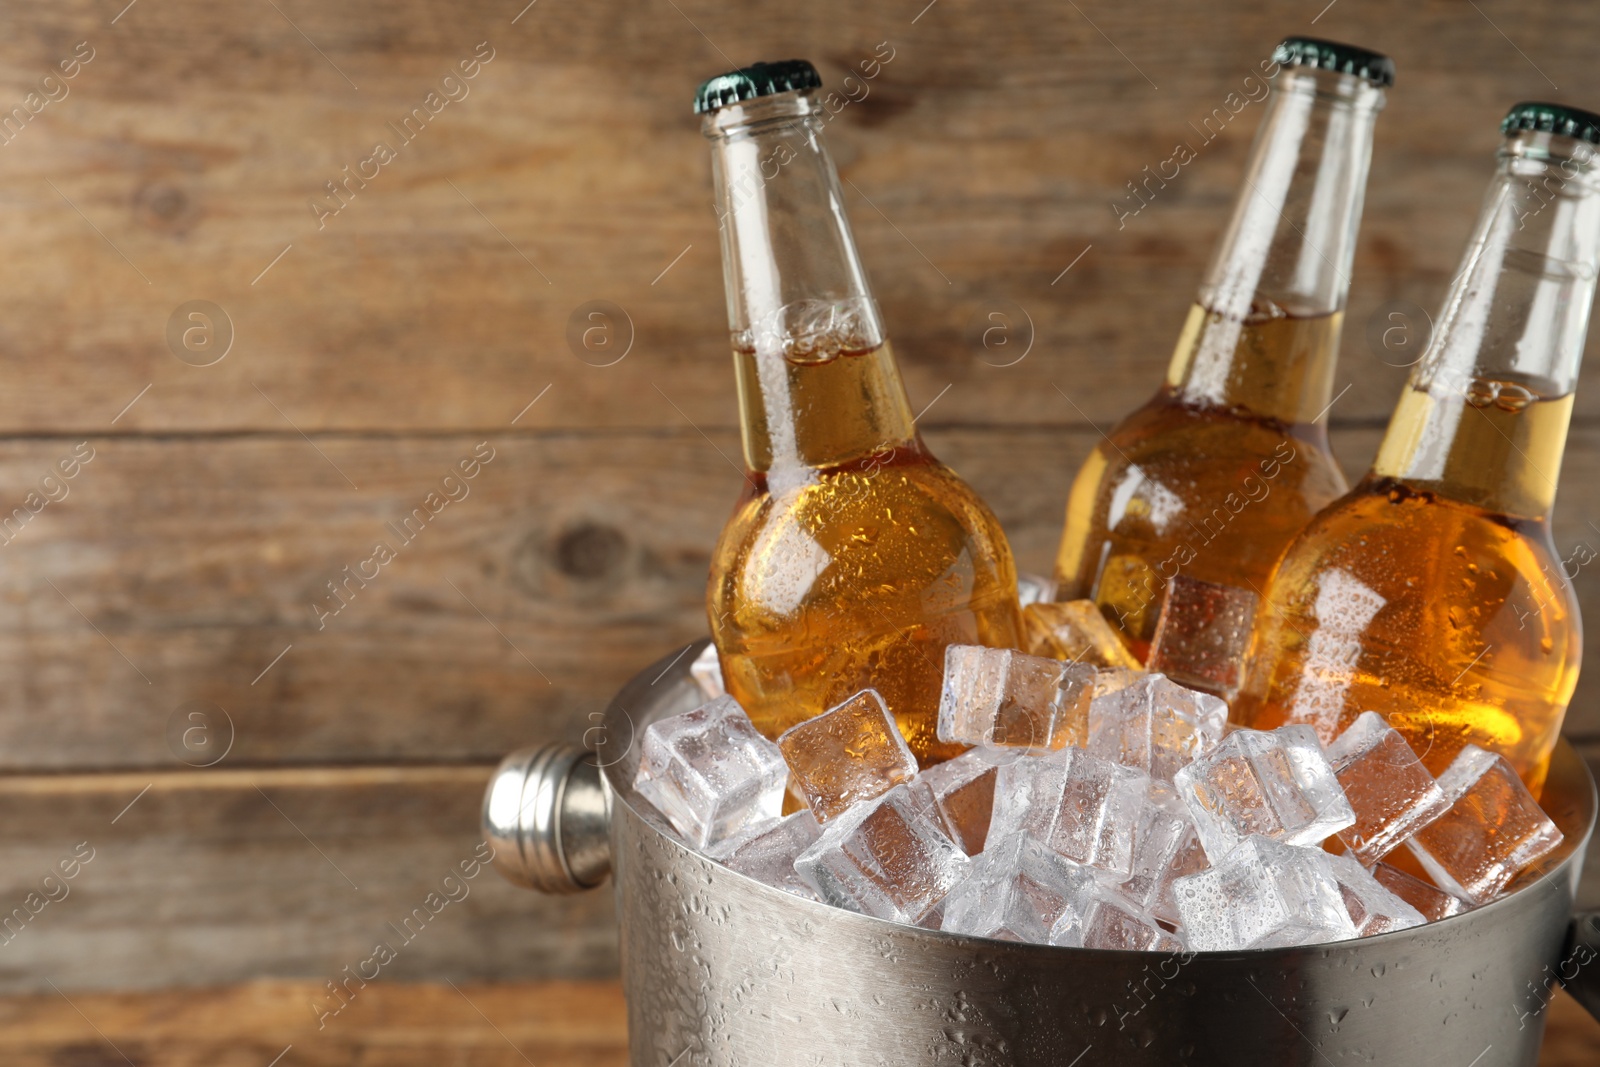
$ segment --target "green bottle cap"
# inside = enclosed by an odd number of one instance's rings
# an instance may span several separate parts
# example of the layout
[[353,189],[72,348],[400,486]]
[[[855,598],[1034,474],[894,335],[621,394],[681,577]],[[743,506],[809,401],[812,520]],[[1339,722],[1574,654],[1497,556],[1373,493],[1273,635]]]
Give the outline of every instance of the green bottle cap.
[[1522,102],[1513,106],[1501,124],[1501,132],[1508,135],[1517,131],[1541,131],[1569,137],[1600,145],[1600,114],[1557,104],[1538,102]]
[[761,62],[706,80],[697,90],[694,105],[694,114],[705,113],[737,102],[785,92],[819,88],[823,82],[812,63],[802,59],[771,62]]
[[1272,61],[1285,66],[1301,66],[1331,70],[1363,78],[1374,85],[1387,88],[1394,84],[1395,69],[1393,61],[1383,54],[1347,44],[1309,37],[1287,37],[1277,47],[1272,56]]

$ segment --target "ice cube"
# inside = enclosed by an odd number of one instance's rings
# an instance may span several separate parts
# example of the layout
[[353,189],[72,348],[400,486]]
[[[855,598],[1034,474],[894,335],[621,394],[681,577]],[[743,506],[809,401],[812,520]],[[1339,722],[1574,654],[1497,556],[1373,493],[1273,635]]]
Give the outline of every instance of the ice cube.
[[921,772],[907,787],[926,809],[937,813],[948,835],[971,856],[983,851],[990,824],[995,786],[999,763],[1016,755],[995,750],[974,749]]
[[779,737],[778,745],[793,777],[794,784],[818,820],[825,823],[854,805],[877,797],[917,774],[917,763],[878,692],[866,688],[830,710],[793,726]]
[[1402,735],[1387,724],[1381,715],[1370,711],[1362,714],[1326,749],[1326,755],[1355,814],[1356,822],[1338,834],[1360,865],[1369,867],[1449,808],[1449,802]]
[[963,878],[972,862],[919,804],[903,784],[877,798],[856,805],[824,826],[821,836],[795,859],[796,874],[825,902],[868,915],[915,925],[927,919],[949,891]]
[[1460,914],[1472,908],[1473,904],[1438,888],[1386,863],[1380,862],[1371,869],[1374,879],[1396,896],[1412,906],[1430,922]]
[[1135,771],[1070,748],[1040,756],[1026,756],[1002,765],[997,775],[993,811],[986,848],[1023,834],[1079,863],[1124,876],[1130,874],[1135,826],[1147,795],[1146,778]]
[[778,746],[759,734],[736,701],[725,695],[683,714],[651,723],[644,731],[635,789],[660,811],[689,844],[702,851],[752,824],[779,817],[788,771]]
[[1146,801],[1135,826],[1130,878],[1116,886],[1116,891],[1137,909],[1155,918],[1174,924],[1180,921],[1171,887],[1177,879],[1204,870],[1208,864],[1192,818],[1173,787],[1164,782],[1149,781]]
[[1242,683],[1242,672],[1259,598],[1253,591],[1210,583],[1177,574],[1170,580],[1153,637],[1147,665],[1150,670],[1164,673],[1179,683],[1231,699]]
[[715,645],[708,643],[691,664],[690,669],[691,676],[708,698],[713,699],[726,695],[722,677],[719,658]]
[[988,850],[975,859],[967,877],[952,889],[944,904],[943,931],[1038,944],[1046,944],[1053,926],[1062,920],[1073,921],[1094,889],[1095,879],[1092,869],[1078,865],[1037,842],[1026,838],[1015,838]]
[[1144,772],[1154,778],[1170,781],[1180,768],[1214,748],[1223,737],[1228,713],[1227,705],[1217,697],[1180,686],[1161,674],[1120,672],[1098,685],[1089,710],[1089,738],[1087,748],[1094,755]]
[[816,841],[821,833],[820,825],[809,811],[800,811],[775,821],[758,824],[719,844],[708,854],[725,867],[768,885],[808,899],[818,899],[816,893],[795,872],[794,863],[799,854]]
[[1020,572],[1017,576],[1019,605],[1025,607],[1031,604],[1050,601],[1054,596],[1056,584],[1053,578]]
[[1353,824],[1356,817],[1319,745],[1313,728],[1294,724],[1268,732],[1240,728],[1227,735],[1213,750],[1177,772],[1173,781],[1194,819],[1206,854],[1215,863],[1228,856],[1245,837],[1258,834],[1292,845],[1317,845],[1332,834]]
[[1083,663],[1102,668],[1139,668],[1141,664],[1107,621],[1096,604],[1088,599],[1064,602],[1042,602],[1025,605],[1023,612],[1025,642],[1030,654]]
[[994,649],[973,645],[953,645],[946,647],[944,681],[941,694],[937,733],[941,741],[975,745],[990,745],[1051,750],[1085,743],[1089,705],[1096,675],[1093,667],[1024,654],[1013,649]]
[[1328,854],[1318,849],[1297,847],[1259,836],[1246,837],[1224,860],[1207,870],[1178,880],[1173,887],[1188,949],[1195,951],[1219,951],[1312,944],[1355,937],[1357,933],[1348,913]]
[[1085,948],[1164,952],[1181,952],[1185,948],[1182,938],[1160,927],[1153,918],[1105,887],[1097,887],[1081,917],[1064,915],[1052,930],[1049,943],[1053,945]]
[[1329,860],[1340,889],[1346,909],[1359,935],[1363,937],[1419,926],[1428,921],[1421,912],[1381,883],[1350,854],[1329,856]]
[[1438,886],[1477,905],[1497,897],[1519,872],[1554,850],[1563,841],[1563,834],[1547,816],[1504,758],[1468,744],[1438,779],[1438,785],[1451,805],[1448,810],[1405,842]]

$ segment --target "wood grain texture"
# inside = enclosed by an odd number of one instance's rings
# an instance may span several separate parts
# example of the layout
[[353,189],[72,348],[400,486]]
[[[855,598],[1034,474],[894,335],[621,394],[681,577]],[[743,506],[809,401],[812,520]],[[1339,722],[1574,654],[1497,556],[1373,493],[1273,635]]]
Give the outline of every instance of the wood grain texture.
[[[365,1067],[521,1067],[623,1067],[627,1062],[625,1006],[616,983],[532,982],[497,985],[373,985],[338,1024],[321,1031],[307,1030],[300,1003],[317,992],[312,984],[278,981],[208,990],[139,994],[75,994],[70,1002],[56,994],[0,1000],[0,1055],[10,1067],[117,1067],[129,1060],[143,1067],[260,1067],[280,1055],[273,1067],[332,1067],[357,1063]],[[1560,991],[1551,1001],[1539,1067],[1590,1067],[1600,1055],[1600,1024]]]
[[[373,986],[393,980],[608,976],[616,972],[616,937],[610,891],[556,898],[512,887],[490,869],[471,866],[481,855],[476,820],[490,766],[294,768],[0,777],[0,913],[13,920],[0,936],[0,993],[62,990],[205,986],[273,975],[342,982],[385,942],[395,954]],[[312,1023],[337,1000],[304,998],[297,1008]],[[90,855],[67,879],[62,859]]]

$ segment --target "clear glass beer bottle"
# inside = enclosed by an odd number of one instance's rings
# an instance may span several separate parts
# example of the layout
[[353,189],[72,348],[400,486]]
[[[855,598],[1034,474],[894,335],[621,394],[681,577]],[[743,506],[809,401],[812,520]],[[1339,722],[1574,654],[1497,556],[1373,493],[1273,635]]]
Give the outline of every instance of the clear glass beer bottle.
[[1569,572],[1587,560],[1562,560],[1548,528],[1600,260],[1600,116],[1549,104],[1518,104],[1504,121],[1505,137],[1480,219],[1426,349],[1400,398],[1372,469],[1350,493],[1320,514],[1283,554],[1257,616],[1250,666],[1234,713],[1238,722],[1267,729],[1288,721],[1309,723],[1328,741],[1365,710],[1384,714],[1436,773],[1468,742],[1503,754],[1537,793],[1580,669],[1581,628]]
[[867,685],[877,688],[924,766],[962,751],[937,741],[935,730],[945,647],[955,642],[1015,647],[1021,636],[1015,572],[1008,544],[994,516],[968,485],[933,457],[918,436],[904,387],[851,234],[835,169],[820,137],[825,112],[813,95],[821,81],[809,62],[757,64],[705,82],[695,101],[711,148],[746,466],[744,490],[714,552],[708,590],[709,617],[727,689],[768,737],[827,709]]
[[1282,549],[1316,512],[1348,488],[1319,418],[1327,411],[1377,115],[1394,76],[1390,59],[1367,50],[1308,38],[1289,38],[1279,45],[1266,69],[1272,85],[1232,215],[1178,341],[1161,390],[1096,444],[1072,484],[1055,572],[1059,600],[1093,599],[1140,658],[1146,657],[1167,581],[1178,574],[1242,588],[1261,587]]

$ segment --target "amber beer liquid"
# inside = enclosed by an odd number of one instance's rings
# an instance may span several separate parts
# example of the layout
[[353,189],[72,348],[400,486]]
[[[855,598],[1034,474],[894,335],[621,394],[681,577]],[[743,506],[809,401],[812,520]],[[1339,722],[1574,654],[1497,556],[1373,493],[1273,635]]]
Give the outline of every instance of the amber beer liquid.
[[1537,794],[1578,675],[1582,636],[1575,597],[1548,528],[1600,257],[1600,170],[1594,163],[1600,118],[1573,109],[1523,104],[1512,110],[1484,211],[1429,346],[1402,394],[1371,471],[1349,494],[1319,515],[1285,552],[1258,613],[1249,672],[1234,711],[1236,721],[1262,728],[1304,721],[1328,741],[1365,710],[1383,713],[1437,774],[1468,742],[1503,754]]
[[1345,491],[1348,485],[1328,446],[1323,416],[1331,401],[1336,355],[1368,168],[1373,126],[1393,76],[1393,64],[1378,53],[1306,38],[1289,38],[1273,54],[1278,70],[1234,212],[1176,346],[1165,381],[1154,398],[1122,421],[1093,451],[1073,481],[1055,570],[1060,600],[1092,598],[1141,659],[1146,658],[1167,582],[1179,572],[1204,581],[1260,590],[1281,550],[1318,510]]
[[962,751],[934,737],[945,647],[953,642],[1013,646],[1021,639],[1013,558],[996,519],[972,490],[924,447],[850,232],[834,167],[819,139],[819,108],[809,93],[821,83],[808,62],[757,65],[707,82],[697,103],[711,145],[746,463],[745,488],[713,553],[707,607],[727,689],[769,738],[871,686],[879,691],[924,766]]

